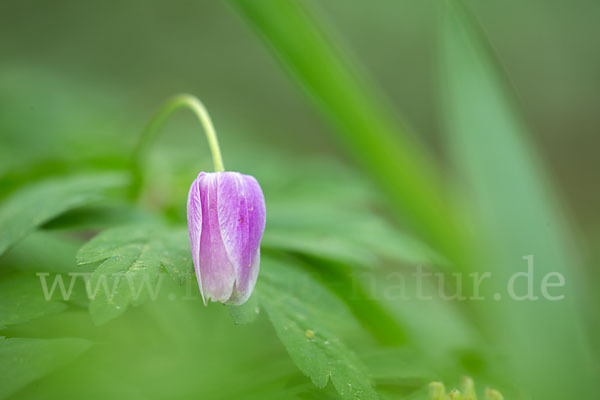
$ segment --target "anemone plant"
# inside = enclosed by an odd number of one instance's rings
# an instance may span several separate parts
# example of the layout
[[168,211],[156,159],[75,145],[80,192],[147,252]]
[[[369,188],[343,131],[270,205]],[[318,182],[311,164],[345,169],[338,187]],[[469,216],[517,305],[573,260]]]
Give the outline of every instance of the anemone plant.
[[597,398],[598,363],[596,271],[597,187],[597,135],[590,134],[598,124],[597,68],[598,58],[590,38],[598,37],[598,8],[588,4],[549,5],[535,0],[498,5],[448,0],[438,2],[231,0],[225,2],[17,3],[3,5],[0,20],[2,57],[0,82],[0,399],[80,398],[155,399],[239,399],[584,400]]

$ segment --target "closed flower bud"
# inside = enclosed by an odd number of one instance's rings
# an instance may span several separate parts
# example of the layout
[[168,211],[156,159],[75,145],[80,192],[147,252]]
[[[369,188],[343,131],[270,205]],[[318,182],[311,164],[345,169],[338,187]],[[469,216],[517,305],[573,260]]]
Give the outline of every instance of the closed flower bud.
[[250,296],[254,288],[259,271],[260,255],[260,243],[265,227],[266,217],[264,196],[258,183],[254,177],[234,172],[221,172],[207,173],[201,172],[191,186],[188,198],[187,210],[188,226],[194,266],[203,300],[206,305],[208,300],[237,305],[244,303]]

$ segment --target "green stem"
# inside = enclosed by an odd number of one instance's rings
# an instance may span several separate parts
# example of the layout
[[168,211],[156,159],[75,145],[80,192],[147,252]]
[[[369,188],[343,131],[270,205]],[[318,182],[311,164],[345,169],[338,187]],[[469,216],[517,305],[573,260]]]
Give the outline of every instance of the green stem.
[[225,170],[216,133],[209,115],[205,107],[199,99],[194,96],[187,94],[179,94],[166,101],[163,105],[153,116],[142,132],[140,139],[133,155],[133,193],[137,195],[142,185],[142,178],[141,167],[149,149],[163,125],[174,112],[181,108],[188,108],[194,113],[202,125],[207,138],[212,156],[215,171],[220,172]]

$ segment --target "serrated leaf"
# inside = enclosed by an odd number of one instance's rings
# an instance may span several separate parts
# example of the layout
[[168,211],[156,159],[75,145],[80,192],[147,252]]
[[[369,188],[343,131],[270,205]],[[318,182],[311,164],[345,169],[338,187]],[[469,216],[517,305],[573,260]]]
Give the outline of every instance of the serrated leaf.
[[126,185],[126,175],[114,173],[105,173],[70,177],[56,178],[34,183],[19,190],[3,200],[0,206],[0,255],[4,253],[9,247],[46,222],[69,210],[89,204],[101,199],[103,194],[109,189]]
[[0,398],[6,398],[26,385],[71,362],[89,348],[92,343],[84,339],[71,338],[51,339],[7,338],[0,337]]
[[163,245],[161,252],[161,256],[162,264],[172,278],[181,285],[195,275],[191,254],[189,239],[189,235],[187,229],[183,228],[164,233],[161,237]]
[[348,309],[326,288],[305,271],[290,264],[281,262],[271,257],[263,257],[259,282],[255,293],[270,319],[276,332],[299,369],[310,378],[317,387],[324,388],[330,379],[338,392],[344,399],[377,399],[378,397],[370,381],[365,367],[355,354],[339,339],[339,335],[334,333],[335,329],[340,330],[353,319]]
[[28,275],[22,274],[5,276],[0,281],[0,328],[29,321],[46,315],[56,313],[63,310],[68,306],[64,303],[53,299],[46,300],[38,277],[33,274]]
[[193,269],[186,229],[173,230],[159,225],[136,225],[115,228],[102,232],[82,247],[77,254],[77,261],[80,265],[98,262],[102,262],[94,272],[89,280],[87,287],[90,298],[90,312],[95,323],[102,324],[123,313],[131,303],[136,305],[156,296],[161,285],[160,276],[161,268],[164,267],[175,281],[182,284],[193,275]]

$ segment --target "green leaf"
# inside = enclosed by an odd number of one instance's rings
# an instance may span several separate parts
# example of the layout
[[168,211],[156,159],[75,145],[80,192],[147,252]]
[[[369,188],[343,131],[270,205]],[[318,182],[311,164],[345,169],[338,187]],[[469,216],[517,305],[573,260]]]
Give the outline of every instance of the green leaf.
[[421,353],[412,348],[404,347],[399,347],[395,348],[377,348],[367,352],[362,353],[363,360],[369,369],[375,379],[380,380],[386,379],[390,380],[394,378],[404,380],[411,385],[416,382],[423,384],[427,383],[435,379],[436,375],[426,359]]
[[12,247],[2,256],[1,260],[6,269],[10,269],[30,272],[34,274],[38,272],[59,273],[67,273],[75,271],[77,267],[75,260],[75,256],[78,250],[81,246],[81,241],[73,238],[64,236],[51,232],[42,230],[33,233]]
[[50,302],[57,300],[67,301],[82,307],[87,307],[89,303],[83,278],[77,275],[90,274],[93,270],[93,264],[83,268],[77,266],[75,257],[81,245],[81,241],[73,237],[42,230],[31,234],[8,250],[0,259],[5,270],[22,272],[21,276],[28,276],[32,280],[32,284],[37,290],[32,292],[32,296],[48,296]]
[[[465,184],[464,197],[468,199],[468,207],[479,220],[477,231],[489,250],[480,263],[493,273],[492,289],[486,295],[504,292],[511,276],[528,268],[523,256],[533,255],[535,295],[540,297],[534,301],[486,302],[485,312],[494,315],[489,320],[488,330],[499,333],[494,337],[508,362],[507,368],[515,385],[529,389],[535,398],[591,398],[597,395],[592,383],[599,381],[591,364],[577,304],[580,285],[574,272],[579,261],[571,246],[572,242],[556,197],[519,113],[500,69],[480,32],[459,1],[447,1],[443,29],[440,33],[441,41],[444,122],[453,158]],[[559,291],[566,296],[562,301],[551,301],[541,297],[539,289],[542,278],[549,273],[561,273],[567,284]]]
[[[440,263],[440,257],[420,241],[404,233],[390,220],[389,215],[377,211],[382,209],[382,202],[373,186],[359,172],[332,160],[311,158],[307,160],[296,160],[293,164],[285,163],[275,171],[278,176],[272,176],[273,171],[259,171],[262,186],[268,201],[267,226],[262,243],[263,247],[306,254],[355,266],[376,267],[390,261],[401,263],[422,264]],[[281,181],[281,176],[285,176],[285,180]]]
[[90,347],[91,342],[83,339],[70,338],[50,339],[0,338],[0,385],[0,398],[5,398],[54,370],[67,364],[79,356]]
[[270,204],[267,225],[262,244],[270,248],[303,253],[352,265],[367,267],[381,266],[384,262],[390,260],[400,263],[421,264],[442,263],[442,259],[420,241],[403,233],[382,217],[365,208],[350,208],[337,206],[334,201],[315,203],[314,200],[302,199],[298,201],[275,204]]
[[53,299],[46,300],[38,277],[33,274],[17,274],[19,275],[3,276],[0,282],[0,328],[10,325],[22,323],[50,314],[59,312],[63,310],[68,306],[64,303]]
[[309,271],[333,293],[348,306],[353,316],[382,346],[401,346],[406,344],[407,336],[405,328],[390,312],[375,295],[368,279],[352,274],[353,270],[346,265],[307,257],[298,257],[303,261],[302,266]]
[[105,174],[84,175],[51,179],[31,184],[17,191],[4,200],[0,206],[0,255],[4,253],[9,247],[26,236],[40,226],[52,219],[69,210],[86,205],[99,200],[108,189],[124,186],[127,181],[125,175],[113,173]]
[[343,343],[335,332],[343,331],[353,319],[349,311],[339,299],[320,283],[303,270],[291,264],[278,261],[271,257],[263,257],[260,277],[254,296],[258,296],[259,303],[266,311],[278,335],[295,363],[302,372],[308,376],[317,387],[324,388],[330,378],[338,393],[345,399],[377,399],[378,397],[370,381],[365,367],[355,354]]
[[152,221],[157,221],[156,215],[151,214],[140,209],[128,204],[114,203],[106,204],[102,204],[79,208],[69,211],[58,217],[43,225],[43,229],[50,230],[101,230],[120,225],[130,225]]
[[82,247],[77,254],[77,261],[79,265],[101,262],[89,280],[87,287],[90,298],[90,312],[95,323],[102,324],[123,313],[130,303],[137,305],[157,296],[161,283],[161,268],[164,267],[172,278],[181,285],[194,274],[186,229],[173,230],[163,226],[142,224],[115,228],[102,232]]
[[254,322],[260,313],[260,309],[257,296],[252,295],[247,302],[241,305],[237,306],[229,306],[228,308],[231,315],[237,325],[243,325],[248,324]]

